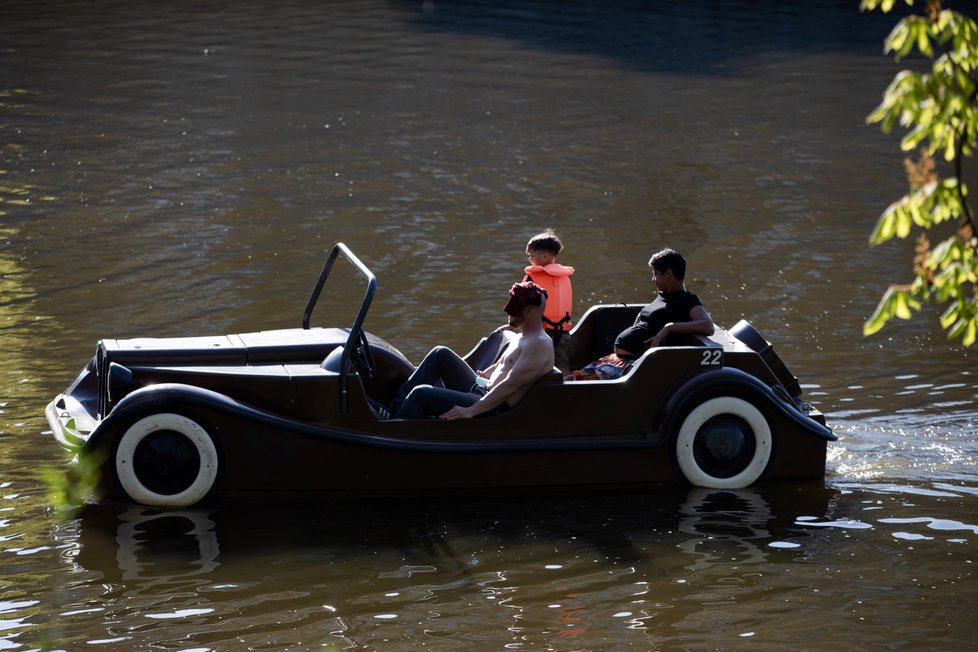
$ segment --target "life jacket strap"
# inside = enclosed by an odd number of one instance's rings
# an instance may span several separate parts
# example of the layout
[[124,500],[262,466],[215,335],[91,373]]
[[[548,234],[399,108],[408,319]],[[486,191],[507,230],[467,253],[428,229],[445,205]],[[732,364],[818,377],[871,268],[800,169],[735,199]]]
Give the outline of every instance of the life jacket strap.
[[568,312],[559,321],[555,322],[543,316],[543,320],[550,328],[544,328],[553,341],[555,347],[557,346],[562,336],[567,331],[563,326],[571,321],[570,313]]

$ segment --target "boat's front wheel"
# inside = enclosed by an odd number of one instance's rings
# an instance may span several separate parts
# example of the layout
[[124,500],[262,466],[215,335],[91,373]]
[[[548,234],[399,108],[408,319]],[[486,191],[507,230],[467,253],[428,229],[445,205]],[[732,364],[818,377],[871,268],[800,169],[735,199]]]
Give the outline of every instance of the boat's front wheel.
[[188,417],[171,413],[159,413],[142,418],[130,426],[120,438],[115,454],[115,470],[121,488],[133,501],[150,506],[176,508],[189,507],[204,498],[214,486],[217,476],[219,462],[216,448],[210,436],[202,426]]
[[703,401],[687,414],[678,432],[675,449],[678,465],[686,479],[695,486],[710,488],[742,488],[753,484],[764,472],[770,459],[772,447],[772,433],[766,418],[754,405],[742,399],[730,396],[720,396]]

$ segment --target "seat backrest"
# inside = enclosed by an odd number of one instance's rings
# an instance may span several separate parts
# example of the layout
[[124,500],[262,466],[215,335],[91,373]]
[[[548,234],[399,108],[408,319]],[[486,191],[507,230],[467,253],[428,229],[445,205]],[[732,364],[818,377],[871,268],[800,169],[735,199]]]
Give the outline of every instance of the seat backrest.
[[590,341],[589,361],[597,360],[613,352],[615,341],[620,333],[634,324],[639,309],[631,306],[622,305],[604,307],[595,315],[593,328]]
[[518,337],[517,333],[507,329],[494,331],[484,338],[467,354],[463,358],[473,370],[478,371],[489,367],[496,362],[507,344]]
[[[341,345],[336,347],[325,357],[320,366],[324,369],[336,373],[340,373],[340,368],[344,347]],[[353,370],[352,365],[348,369]]]
[[[370,397],[385,402],[389,401],[408,378],[414,369],[410,362],[397,352],[386,347],[371,345],[371,352],[375,365],[375,377],[372,381],[366,378],[361,379],[364,389]],[[343,346],[338,346],[321,362],[321,367],[328,371],[339,373],[343,351]],[[349,371],[356,374],[356,369],[351,361]]]

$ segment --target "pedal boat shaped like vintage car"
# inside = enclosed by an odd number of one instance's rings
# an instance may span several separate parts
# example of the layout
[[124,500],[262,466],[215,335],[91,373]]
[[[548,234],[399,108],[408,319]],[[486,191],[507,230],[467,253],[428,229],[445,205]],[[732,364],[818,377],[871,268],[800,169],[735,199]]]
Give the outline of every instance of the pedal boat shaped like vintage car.
[[[370,402],[387,403],[414,367],[390,342],[364,331],[363,324],[377,287],[375,275],[341,242],[330,251],[304,312],[300,328],[211,337],[104,339],[98,343],[95,356],[64,392],[47,405],[46,416],[59,444],[100,465],[102,493],[149,506],[179,508],[214,499],[271,500],[318,496],[551,488],[614,487],[683,483],[715,488],[739,488],[767,480],[823,480],[827,442],[835,439],[820,412],[801,399],[800,385],[767,342],[746,320],[713,336],[649,350],[619,379],[565,382],[557,371],[541,379],[522,402],[501,415],[467,420],[381,419]],[[572,364],[576,369],[610,352],[616,334],[633,323],[640,304],[591,306],[572,330]],[[366,281],[366,291],[352,326],[310,327],[311,315],[336,259],[342,255]],[[490,365],[513,334],[500,331],[482,339],[464,358],[476,370]]]

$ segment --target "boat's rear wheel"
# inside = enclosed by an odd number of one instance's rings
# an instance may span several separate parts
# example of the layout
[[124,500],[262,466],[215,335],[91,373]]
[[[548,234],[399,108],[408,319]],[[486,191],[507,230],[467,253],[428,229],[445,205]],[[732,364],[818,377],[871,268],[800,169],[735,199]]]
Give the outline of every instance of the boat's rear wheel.
[[678,432],[675,449],[677,463],[685,478],[695,486],[710,488],[741,488],[749,486],[759,479],[769,463],[772,449],[772,433],[767,420],[757,407],[745,400],[730,396],[720,396],[703,401],[686,415]]
[[216,480],[219,465],[217,451],[213,441],[205,429],[195,421],[187,417],[171,413],[158,413],[142,418],[130,426],[119,440],[115,454],[115,471],[121,488],[134,501],[148,506],[182,508],[196,504],[210,492]]

